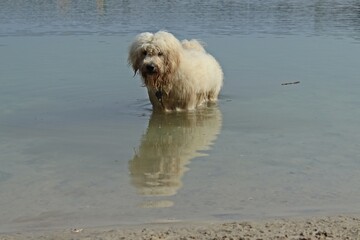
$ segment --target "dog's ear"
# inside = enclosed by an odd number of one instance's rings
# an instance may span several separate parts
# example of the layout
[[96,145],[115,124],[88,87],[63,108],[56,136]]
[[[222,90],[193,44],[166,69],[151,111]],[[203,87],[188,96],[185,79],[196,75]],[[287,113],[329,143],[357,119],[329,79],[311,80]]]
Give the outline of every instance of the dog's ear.
[[134,69],[134,73],[133,77],[135,77],[137,73],[138,69]]
[[137,49],[132,45],[130,48],[128,58],[128,62],[129,66],[131,66],[134,72],[134,76],[136,75],[138,70],[139,70],[139,62],[140,60],[137,51]]
[[159,41],[160,49],[163,51],[165,68],[165,75],[171,75],[175,72],[176,72],[180,63],[181,56],[183,48],[180,41],[173,35],[170,33],[164,31],[160,31],[155,34],[156,38],[161,40]]
[[181,52],[176,50],[170,50],[169,53],[165,54],[166,55],[165,64],[166,65],[165,72],[166,75],[171,75],[177,70],[180,63],[180,56]]
[[135,76],[138,69],[138,64],[136,60],[136,56],[134,52],[130,49],[128,57],[128,65],[131,66],[134,71],[134,74]]

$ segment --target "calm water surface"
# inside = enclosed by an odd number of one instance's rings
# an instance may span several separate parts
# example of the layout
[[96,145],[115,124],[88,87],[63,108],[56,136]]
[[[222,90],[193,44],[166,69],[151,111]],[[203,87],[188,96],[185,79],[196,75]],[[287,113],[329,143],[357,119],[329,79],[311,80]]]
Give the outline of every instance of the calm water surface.
[[[360,33],[360,4],[356,1],[226,1],[73,1],[69,0],[43,1],[12,0],[0,2],[0,232],[76,227],[101,226],[119,224],[204,220],[227,220],[285,216],[348,213],[360,213],[360,83],[359,79]],[[128,45],[138,32],[167,29],[180,38],[198,38],[206,42],[208,50],[220,61],[225,73],[225,84],[218,104],[195,112],[163,115],[153,114],[145,90],[126,63]],[[281,83],[300,81],[297,85],[281,85]]]

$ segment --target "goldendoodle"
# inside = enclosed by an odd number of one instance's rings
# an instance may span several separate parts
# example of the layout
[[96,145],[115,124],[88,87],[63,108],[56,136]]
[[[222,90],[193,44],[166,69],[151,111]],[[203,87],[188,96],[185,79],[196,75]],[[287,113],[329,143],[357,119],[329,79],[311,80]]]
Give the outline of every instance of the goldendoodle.
[[146,32],[138,35],[130,46],[128,61],[135,73],[140,72],[144,84],[147,88],[149,97],[155,111],[171,111],[192,110],[202,105],[207,102],[213,102],[217,100],[219,92],[223,83],[223,73],[219,64],[214,57],[207,53],[201,43],[196,40],[184,40],[181,42],[170,33],[163,31],[153,33]]

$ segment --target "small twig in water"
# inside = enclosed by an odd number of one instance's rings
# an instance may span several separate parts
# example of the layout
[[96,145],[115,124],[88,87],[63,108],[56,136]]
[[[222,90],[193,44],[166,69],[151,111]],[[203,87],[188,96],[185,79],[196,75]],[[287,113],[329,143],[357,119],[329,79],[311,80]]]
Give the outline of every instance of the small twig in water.
[[293,82],[287,82],[280,84],[282,85],[286,85],[299,84],[300,82],[301,81],[297,81]]

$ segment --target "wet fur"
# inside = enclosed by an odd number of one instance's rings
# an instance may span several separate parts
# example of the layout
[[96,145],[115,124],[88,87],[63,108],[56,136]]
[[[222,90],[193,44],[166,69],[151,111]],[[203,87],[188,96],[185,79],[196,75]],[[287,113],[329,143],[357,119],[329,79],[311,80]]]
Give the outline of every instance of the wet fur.
[[133,69],[135,74],[139,72],[144,84],[148,91],[149,98],[155,111],[193,110],[207,102],[216,102],[223,83],[223,72],[218,62],[209,54],[205,50],[201,43],[196,40],[184,40],[181,42],[170,33],[164,31],[160,31],[156,33],[145,32],[138,35],[130,46],[128,60]]

